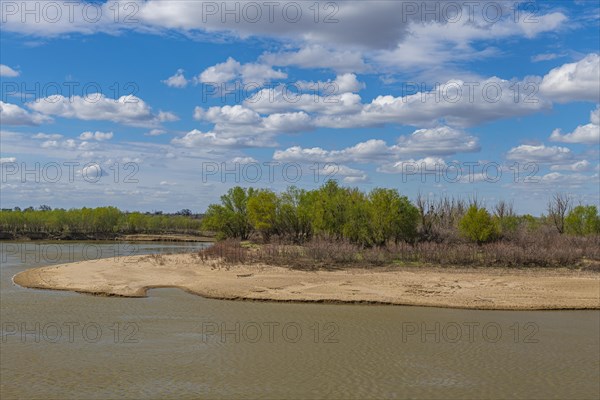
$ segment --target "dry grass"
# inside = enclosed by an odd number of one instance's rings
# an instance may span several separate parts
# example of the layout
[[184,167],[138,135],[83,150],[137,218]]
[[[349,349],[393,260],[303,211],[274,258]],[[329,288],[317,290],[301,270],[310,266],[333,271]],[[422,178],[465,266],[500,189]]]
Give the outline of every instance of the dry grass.
[[246,264],[265,264],[307,270],[357,268],[369,268],[416,265],[428,265],[446,267],[495,267],[522,268],[533,267],[556,268],[581,268],[594,271],[600,268],[600,236],[575,237],[555,234],[537,235],[522,238],[519,242],[505,240],[482,245],[462,242],[448,243],[429,242],[389,244],[384,247],[363,248],[345,241],[333,241],[316,239],[302,245],[278,244],[251,245],[234,240],[225,240],[199,252],[198,256],[201,261],[217,261],[223,265]]

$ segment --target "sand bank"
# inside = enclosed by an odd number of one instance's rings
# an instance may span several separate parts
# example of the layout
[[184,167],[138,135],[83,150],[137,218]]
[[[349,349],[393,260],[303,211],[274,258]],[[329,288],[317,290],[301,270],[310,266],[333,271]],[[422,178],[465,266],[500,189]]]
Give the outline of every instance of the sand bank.
[[28,270],[16,275],[13,279],[16,284],[31,288],[65,290],[104,295],[135,297],[144,297],[148,288],[165,287],[176,287],[204,297],[223,299],[310,302],[356,302],[477,309],[531,310],[552,309],[600,309],[600,274],[568,270],[530,270],[470,269],[402,268],[391,270],[350,269],[341,271],[326,271],[308,272],[264,265],[223,266],[213,262],[204,262],[189,254],[157,256],[138,256],[93,260]]

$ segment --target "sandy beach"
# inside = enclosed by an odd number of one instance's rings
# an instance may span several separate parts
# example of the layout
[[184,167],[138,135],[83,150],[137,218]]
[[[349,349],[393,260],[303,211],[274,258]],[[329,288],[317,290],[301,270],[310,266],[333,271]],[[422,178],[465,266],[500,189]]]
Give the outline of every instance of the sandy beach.
[[210,298],[239,300],[370,303],[478,309],[521,310],[600,309],[600,274],[570,270],[442,269],[423,267],[376,270],[356,269],[308,272],[264,265],[224,266],[213,261],[206,262],[191,254],[157,256],[136,256],[86,261],[27,270],[14,276],[13,283],[30,288],[64,290],[111,296],[144,297],[148,288],[177,287],[194,294]]

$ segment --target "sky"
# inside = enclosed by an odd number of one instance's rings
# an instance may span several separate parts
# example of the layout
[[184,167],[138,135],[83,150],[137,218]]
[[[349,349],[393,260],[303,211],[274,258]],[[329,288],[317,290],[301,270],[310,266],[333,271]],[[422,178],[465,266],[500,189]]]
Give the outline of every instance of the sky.
[[544,214],[548,199],[556,192],[570,194],[574,203],[599,204],[600,2],[592,1],[501,2],[497,1],[177,1],[141,0],[69,2],[0,0],[0,97],[1,208],[47,205],[65,208],[114,205],[124,210],[173,212],[185,208],[201,213],[232,186],[257,187],[281,191],[292,185],[312,190],[330,179],[367,191],[377,187],[393,187],[412,200],[417,196],[475,198],[490,208],[500,200],[512,202],[519,213]]

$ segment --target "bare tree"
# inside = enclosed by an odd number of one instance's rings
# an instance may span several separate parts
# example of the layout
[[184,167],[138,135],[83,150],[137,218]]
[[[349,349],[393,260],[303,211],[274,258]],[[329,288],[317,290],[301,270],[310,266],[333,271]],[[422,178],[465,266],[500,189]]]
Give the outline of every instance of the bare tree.
[[565,217],[570,208],[571,198],[567,195],[563,193],[556,193],[553,197],[548,203],[548,215],[560,234],[564,233],[564,225]]
[[478,197],[478,195],[476,192],[474,195],[470,196],[469,197],[468,203],[469,207],[475,206],[476,208],[480,208],[482,205]]
[[501,200],[495,205],[494,210],[494,212],[497,217],[501,220],[505,218],[506,217],[511,217],[515,215],[514,213],[514,209],[513,202],[506,202],[505,200]]
[[430,200],[422,195],[422,194],[419,190],[416,200],[416,204],[420,214],[422,234],[424,238],[428,240],[431,238],[433,227],[433,216],[431,210],[432,206]]

